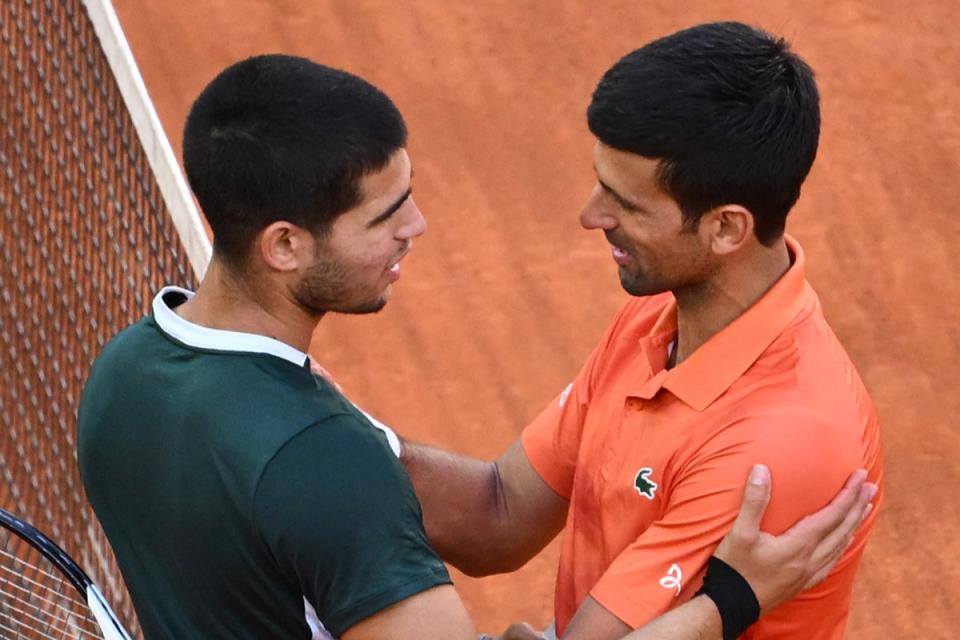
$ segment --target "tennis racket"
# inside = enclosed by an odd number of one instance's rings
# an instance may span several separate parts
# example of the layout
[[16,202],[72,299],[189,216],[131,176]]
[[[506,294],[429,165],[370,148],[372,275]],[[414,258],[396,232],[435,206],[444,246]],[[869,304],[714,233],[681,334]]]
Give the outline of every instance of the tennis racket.
[[45,640],[131,640],[130,636],[122,627],[100,591],[87,575],[61,548],[32,526],[5,510],[0,509],[0,639]]

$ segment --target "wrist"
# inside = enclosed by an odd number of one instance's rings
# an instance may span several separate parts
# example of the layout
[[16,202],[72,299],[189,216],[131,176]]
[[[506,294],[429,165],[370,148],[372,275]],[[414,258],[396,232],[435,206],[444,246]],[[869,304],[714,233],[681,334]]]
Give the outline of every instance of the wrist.
[[755,594],[747,581],[731,566],[714,556],[709,559],[703,585],[696,595],[705,595],[713,601],[720,615],[724,640],[735,640],[760,618],[760,606]]

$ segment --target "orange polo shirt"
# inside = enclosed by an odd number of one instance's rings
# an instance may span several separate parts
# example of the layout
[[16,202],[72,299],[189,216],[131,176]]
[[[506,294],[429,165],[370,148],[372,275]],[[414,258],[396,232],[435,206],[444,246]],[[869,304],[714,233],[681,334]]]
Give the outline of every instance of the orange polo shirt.
[[[824,318],[818,298],[805,279],[804,255],[797,242],[786,238],[794,264],[759,301],[674,368],[667,371],[668,348],[677,335],[676,303],[671,293],[632,299],[624,306],[571,385],[522,434],[524,448],[535,470],[553,489],[570,500],[556,586],[555,614],[560,635],[588,594],[634,629],[690,598],[701,586],[705,563],[735,520],[750,467],[764,462],[772,472],[772,497],[762,529],[780,534],[802,517],[828,504],[855,468],[867,467],[870,482],[881,483],[882,467],[880,434],[874,406],[855,369]],[[841,638],[847,617],[854,575],[876,515],[875,509],[838,565],[824,582],[764,617],[741,637],[815,640]]]

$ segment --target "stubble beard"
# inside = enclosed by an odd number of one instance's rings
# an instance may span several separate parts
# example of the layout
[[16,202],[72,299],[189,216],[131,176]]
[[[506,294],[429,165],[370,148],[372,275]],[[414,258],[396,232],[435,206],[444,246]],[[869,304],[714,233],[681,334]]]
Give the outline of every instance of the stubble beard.
[[623,267],[618,267],[618,274],[622,288],[629,294],[636,297],[644,297],[693,288],[701,286],[708,276],[710,268],[706,265],[692,262],[687,265],[688,268],[671,277],[660,273],[651,273],[638,268],[630,269]]
[[671,290],[672,288],[669,283],[665,282],[658,278],[653,279],[638,269],[630,271],[624,267],[618,267],[618,274],[622,288],[631,296],[640,297],[651,296]]
[[[654,272],[639,266],[636,254],[632,249],[625,249],[634,261],[630,267],[618,266],[618,274],[622,288],[631,296],[640,297],[652,296],[667,292],[675,292],[679,289],[699,286],[710,271],[710,267],[703,256],[687,251],[674,254],[672,268],[668,271],[675,272],[670,275],[665,274],[661,271]],[[697,226],[689,227],[685,226],[680,234],[681,238],[688,234],[696,234]],[[619,238],[613,237],[608,233],[607,240],[619,247],[625,246],[629,243],[618,244]]]
[[294,297],[303,308],[313,315],[320,315],[330,312],[349,314],[367,314],[376,313],[383,309],[387,302],[385,295],[380,295],[366,299],[359,297],[358,289],[350,284],[351,276],[350,269],[340,262],[333,260],[321,260],[314,264],[296,286]]

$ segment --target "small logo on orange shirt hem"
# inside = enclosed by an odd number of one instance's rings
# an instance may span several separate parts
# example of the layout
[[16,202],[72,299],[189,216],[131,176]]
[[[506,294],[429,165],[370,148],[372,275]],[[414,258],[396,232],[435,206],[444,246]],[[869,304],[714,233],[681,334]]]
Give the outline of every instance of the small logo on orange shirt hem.
[[675,598],[680,595],[682,588],[682,570],[677,564],[673,564],[669,569],[666,575],[660,579],[659,584],[665,588],[670,589],[676,589]]
[[653,472],[652,468],[641,468],[635,477],[634,486],[638,493],[650,500],[654,499],[656,490],[659,485],[648,477]]

